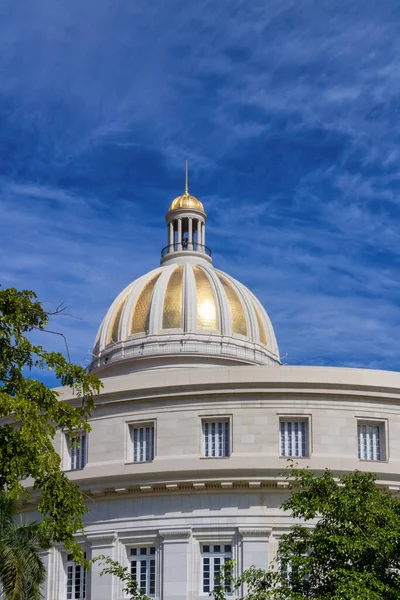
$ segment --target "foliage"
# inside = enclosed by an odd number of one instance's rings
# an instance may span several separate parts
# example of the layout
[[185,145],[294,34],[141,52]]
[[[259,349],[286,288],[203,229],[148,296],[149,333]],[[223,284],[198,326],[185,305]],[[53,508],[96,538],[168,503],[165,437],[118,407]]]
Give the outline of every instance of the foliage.
[[49,540],[44,537],[36,522],[15,524],[13,520],[16,510],[16,502],[6,492],[0,492],[0,579],[1,583],[0,594],[1,600],[37,600],[41,599],[40,588],[45,579],[45,568],[38,554],[40,550],[47,549],[50,545]]
[[[234,582],[234,588],[239,591],[243,583],[247,585],[246,600],[300,600],[311,598],[318,600],[394,600],[400,598],[400,500],[377,487],[375,475],[358,471],[344,476],[337,481],[328,469],[320,477],[310,471],[292,468],[290,475],[292,495],[281,507],[286,511],[290,511],[294,518],[313,523],[292,526],[290,533],[281,537],[277,559],[268,572],[252,567]],[[219,584],[213,594],[217,600],[222,600],[227,597]]]
[[101,575],[108,574],[115,576],[124,584],[123,591],[129,598],[129,600],[150,600],[150,598],[140,590],[138,582],[129,572],[128,567],[124,567],[117,561],[115,561],[110,558],[103,555],[100,555],[94,558],[92,562],[99,562],[108,565],[102,570]]
[[[33,344],[28,336],[34,331],[46,332],[49,317],[33,291],[21,291],[11,288],[0,291],[0,490],[7,490],[13,499],[18,499],[26,492],[20,480],[27,475],[33,478],[33,488],[39,492],[38,509],[43,516],[39,532],[47,538],[64,544],[78,561],[83,556],[79,546],[74,540],[74,534],[83,528],[82,517],[86,510],[81,491],[61,470],[60,459],[53,446],[53,440],[58,427],[69,434],[75,429],[89,430],[88,418],[94,405],[93,396],[100,391],[100,382],[82,367],[72,364],[60,353],[46,351],[42,346]],[[46,369],[52,371],[61,385],[73,387],[76,403],[60,402],[57,391],[49,388],[42,382],[31,377],[33,369]]]

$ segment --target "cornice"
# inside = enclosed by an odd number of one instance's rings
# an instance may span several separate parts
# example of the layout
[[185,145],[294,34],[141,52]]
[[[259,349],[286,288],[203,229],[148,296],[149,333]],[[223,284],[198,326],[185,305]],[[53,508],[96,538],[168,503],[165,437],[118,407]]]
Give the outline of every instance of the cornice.
[[[327,367],[252,366],[230,365],[217,368],[205,366],[195,368],[181,367],[161,368],[104,378],[104,391],[97,399],[97,405],[114,402],[149,400],[175,401],[184,398],[191,402],[201,394],[202,398],[228,395],[233,399],[238,396],[263,394],[281,398],[295,395],[301,398],[306,394],[322,399],[337,397],[344,400],[360,397],[366,401],[377,400],[400,401],[400,373],[395,372]],[[69,390],[58,388],[61,397],[65,400],[75,400]]]
[[[83,485],[79,486],[85,495],[95,501],[104,500],[111,500],[119,498],[133,498],[154,496],[173,495],[204,494],[209,495],[215,493],[221,494],[244,493],[290,493],[290,481],[284,477],[261,477],[256,481],[249,478],[210,479],[198,480],[172,481],[168,480],[151,483],[120,486],[105,485],[94,488],[88,488]],[[400,492],[400,482],[379,479],[375,482],[379,489],[388,491],[397,496]],[[19,512],[26,512],[36,509],[38,501],[38,496],[30,497],[29,501],[23,503]],[[105,538],[111,534],[100,534],[96,534],[98,539]]]

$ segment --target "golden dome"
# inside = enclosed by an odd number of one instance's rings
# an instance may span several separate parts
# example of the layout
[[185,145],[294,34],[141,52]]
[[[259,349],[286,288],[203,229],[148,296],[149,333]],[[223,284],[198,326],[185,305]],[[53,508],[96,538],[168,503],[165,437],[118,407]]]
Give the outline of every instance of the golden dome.
[[184,364],[187,356],[200,357],[198,365],[204,365],[203,358],[215,365],[225,361],[264,365],[269,364],[279,364],[279,353],[273,329],[268,316],[258,299],[242,284],[223,272],[215,269],[200,257],[197,261],[177,263],[173,262],[156,268],[133,282],[122,291],[111,306],[97,334],[92,369],[114,365],[128,360],[148,358],[152,360],[158,358],[167,366],[173,364]]
[[185,190],[183,194],[174,199],[170,206],[169,211],[173,211],[181,209],[193,209],[205,212],[203,205],[197,198],[189,194],[188,185],[188,162],[186,159],[186,165]]
[[195,209],[204,212],[204,208],[202,203],[195,197],[191,195],[185,190],[185,193],[178,197],[174,199],[168,211],[172,211],[182,209]]

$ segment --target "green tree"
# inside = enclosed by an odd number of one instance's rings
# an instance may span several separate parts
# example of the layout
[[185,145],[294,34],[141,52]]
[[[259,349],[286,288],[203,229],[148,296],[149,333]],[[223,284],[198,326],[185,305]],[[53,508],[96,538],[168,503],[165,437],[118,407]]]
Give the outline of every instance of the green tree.
[[[277,560],[267,572],[260,569],[251,568],[235,581],[234,588],[239,591],[243,584],[247,584],[246,600],[301,600],[311,598],[319,600],[398,600],[400,594],[400,500],[388,492],[377,488],[375,475],[358,471],[344,476],[337,480],[328,469],[319,477],[310,471],[293,468],[290,475],[291,496],[281,507],[305,523],[292,526],[290,533],[281,537]],[[220,600],[225,598],[223,586],[219,584],[214,591],[214,597]]]
[[[60,458],[53,446],[53,440],[58,427],[70,435],[77,429],[90,430],[88,419],[94,404],[94,396],[99,393],[101,384],[97,378],[89,374],[83,367],[73,364],[60,353],[46,351],[43,347],[32,342],[32,332],[47,332],[49,316],[33,291],[20,291],[12,288],[0,290],[0,490],[7,490],[11,498],[18,499],[26,492],[20,480],[27,475],[33,478],[33,487],[37,496],[38,509],[43,518],[39,526],[39,533],[46,539],[62,542],[78,561],[84,557],[74,537],[75,533],[83,529],[82,518],[86,510],[83,496],[78,487],[72,483],[61,469]],[[57,391],[49,388],[42,382],[32,376],[32,369],[51,370],[61,386],[72,386],[76,399],[75,403],[61,402]]]
[[50,541],[43,536],[38,524],[34,522],[27,523],[23,522],[15,523],[16,503],[7,493],[0,491],[0,599],[5,600],[41,600],[40,586],[44,583],[46,574],[44,565],[38,553],[50,547]]

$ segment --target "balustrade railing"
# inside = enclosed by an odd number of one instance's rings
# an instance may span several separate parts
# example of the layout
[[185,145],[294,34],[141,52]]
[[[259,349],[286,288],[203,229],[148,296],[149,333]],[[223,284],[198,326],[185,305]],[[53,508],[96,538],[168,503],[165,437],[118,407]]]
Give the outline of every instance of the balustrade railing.
[[211,257],[211,250],[207,246],[196,243],[198,242],[193,242],[189,243],[186,238],[185,238],[181,244],[176,243],[167,246],[162,249],[161,253],[161,257],[164,257],[169,254],[173,252],[182,251],[195,251],[202,252]]

